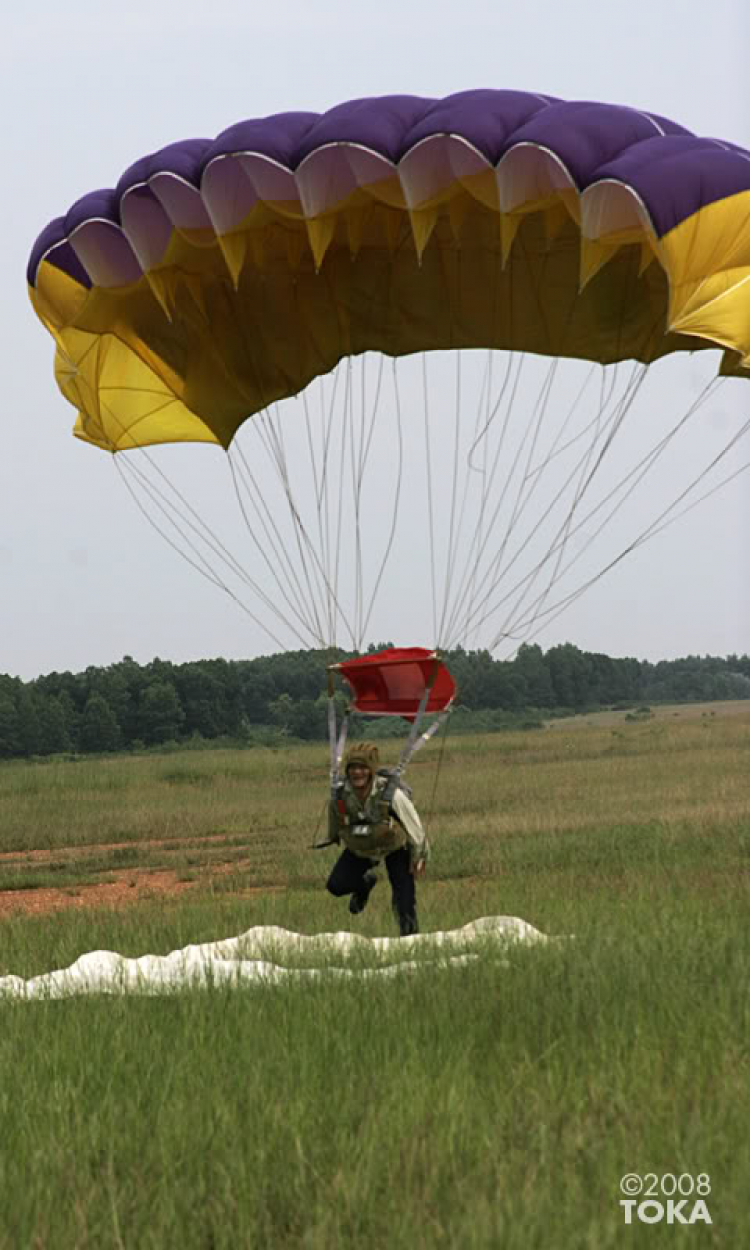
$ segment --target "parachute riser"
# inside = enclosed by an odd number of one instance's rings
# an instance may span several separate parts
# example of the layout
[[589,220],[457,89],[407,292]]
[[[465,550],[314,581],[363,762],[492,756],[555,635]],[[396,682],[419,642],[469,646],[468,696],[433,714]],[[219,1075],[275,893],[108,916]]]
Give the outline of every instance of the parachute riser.
[[[327,674],[328,680],[328,725],[330,756],[330,794],[332,799],[337,799],[340,780],[340,770],[347,738],[351,707],[347,707],[342,720],[340,730],[337,725],[335,701],[335,689],[333,675],[330,669]],[[312,849],[322,849],[334,844],[334,839],[328,838],[321,842],[317,842],[317,827],[312,844]]]
[[330,758],[330,790],[332,799],[336,797],[340,778],[340,771],[348,734],[349,722],[351,714],[351,707],[347,707],[342,720],[340,730],[338,729],[335,702],[335,689],[333,675],[329,669],[328,674],[328,723]]
[[436,651],[433,657],[433,665],[412,724],[409,736],[396,766],[392,771],[390,780],[383,795],[384,801],[391,801],[410,761],[414,755],[429,739],[449,715],[450,707],[444,710],[421,736],[419,730],[439,670],[440,656]]
[[412,740],[410,735],[410,744],[408,743],[397,766],[390,772],[391,779],[383,795],[383,799],[390,802],[411,759],[439,730],[447,721],[453,709],[449,707],[438,714],[432,724],[420,735]]

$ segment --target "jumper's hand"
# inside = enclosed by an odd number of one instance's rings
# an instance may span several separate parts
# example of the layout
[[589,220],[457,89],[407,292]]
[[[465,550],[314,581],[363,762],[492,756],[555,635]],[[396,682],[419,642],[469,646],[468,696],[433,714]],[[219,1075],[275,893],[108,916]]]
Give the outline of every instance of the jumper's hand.
[[412,875],[415,877],[420,877],[424,875],[426,864],[425,859],[421,859],[413,862],[411,868]]

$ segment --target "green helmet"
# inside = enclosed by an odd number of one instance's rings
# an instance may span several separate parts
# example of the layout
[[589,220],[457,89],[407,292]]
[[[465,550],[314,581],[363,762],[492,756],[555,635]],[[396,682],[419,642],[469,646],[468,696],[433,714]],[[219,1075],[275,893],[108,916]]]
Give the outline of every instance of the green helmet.
[[353,764],[360,764],[366,767],[373,774],[377,772],[379,765],[379,754],[378,747],[371,742],[363,741],[352,745],[348,750],[345,757],[345,772]]

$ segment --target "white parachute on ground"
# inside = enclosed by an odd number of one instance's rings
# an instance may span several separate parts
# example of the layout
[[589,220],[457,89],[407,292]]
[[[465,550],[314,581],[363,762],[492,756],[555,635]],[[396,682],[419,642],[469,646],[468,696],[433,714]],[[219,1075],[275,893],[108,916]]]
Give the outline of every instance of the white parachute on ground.
[[[433,932],[402,938],[369,938],[347,932],[308,936],[273,926],[257,926],[234,938],[186,947],[164,956],[146,955],[131,959],[110,951],[95,951],[82,955],[70,967],[27,979],[11,975],[0,977],[0,997],[19,999],[54,999],[89,994],[125,994],[160,995],[185,989],[217,987],[237,988],[327,979],[389,978],[437,966],[459,967],[478,958],[482,948],[555,941],[518,917],[483,917],[455,930]],[[366,956],[377,956],[377,966],[362,966]],[[333,957],[342,959],[342,965],[329,962]],[[404,960],[403,953],[411,953],[415,958]]]

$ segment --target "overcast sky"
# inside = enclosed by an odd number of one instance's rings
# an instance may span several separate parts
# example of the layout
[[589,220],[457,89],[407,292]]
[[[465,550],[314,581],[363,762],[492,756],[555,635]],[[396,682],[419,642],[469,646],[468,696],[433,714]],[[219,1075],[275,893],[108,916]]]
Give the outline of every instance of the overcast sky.
[[[52,374],[53,344],[28,304],[24,270],[33,241],[46,223],[88,190],[114,184],[131,161],[176,139],[215,135],[240,119],[293,109],[321,111],[352,97],[400,92],[438,97],[473,87],[511,88],[632,105],[670,117],[695,131],[750,146],[750,90],[747,72],[750,20],[747,0],[631,0],[625,7],[596,0],[537,0],[514,6],[498,0],[377,0],[282,0],[271,6],[239,0],[131,0],[124,6],[93,0],[36,0],[5,18],[1,56],[6,181],[2,205],[2,328],[5,360],[0,503],[0,671],[30,678],[45,672],[108,664],[129,653],[138,660],[249,656],[276,649],[229,600],[180,561],[144,523],[122,485],[110,459],[71,438],[73,411],[57,390]],[[544,647],[568,640],[586,649],[655,659],[691,653],[723,654],[750,651],[750,473],[698,508],[606,577],[537,637]],[[373,627],[373,638],[389,636],[401,644],[432,643],[427,616],[389,610],[389,601],[408,602],[411,586],[397,565]],[[734,385],[705,417],[705,451],[729,437],[750,405],[750,384]],[[668,379],[659,393],[659,407],[675,402]],[[420,534],[419,518],[408,516],[409,531]],[[750,458],[747,445],[731,464]]]

